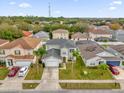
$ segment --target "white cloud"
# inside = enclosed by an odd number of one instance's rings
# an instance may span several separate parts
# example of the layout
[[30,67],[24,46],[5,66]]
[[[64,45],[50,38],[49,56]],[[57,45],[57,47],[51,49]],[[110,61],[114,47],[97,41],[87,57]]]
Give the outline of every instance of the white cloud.
[[116,10],[118,8],[116,7],[113,6],[109,7],[109,10]]
[[58,14],[62,13],[61,12],[60,10],[57,10],[53,13]]
[[15,5],[17,3],[13,1],[8,4],[12,5]]
[[109,5],[121,5],[122,3],[122,1],[120,0],[115,0]]
[[28,3],[22,3],[18,5],[20,6],[18,7],[23,8],[30,8],[32,6]]

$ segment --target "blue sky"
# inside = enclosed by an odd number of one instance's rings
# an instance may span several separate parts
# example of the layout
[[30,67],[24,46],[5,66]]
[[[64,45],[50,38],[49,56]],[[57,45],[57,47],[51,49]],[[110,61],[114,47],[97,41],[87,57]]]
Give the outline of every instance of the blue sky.
[[55,17],[63,16],[66,17],[124,17],[124,0],[1,0],[0,3],[0,16],[11,16],[26,15],[43,16],[48,16],[48,2],[51,2],[51,6],[52,16]]

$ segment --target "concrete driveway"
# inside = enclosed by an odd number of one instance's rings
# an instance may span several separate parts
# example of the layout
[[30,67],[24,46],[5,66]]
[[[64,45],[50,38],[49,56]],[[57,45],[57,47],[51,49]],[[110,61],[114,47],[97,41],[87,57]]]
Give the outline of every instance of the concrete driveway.
[[49,90],[47,91],[54,90],[58,90],[62,88],[60,87],[58,82],[59,78],[59,74],[58,76],[59,72],[58,68],[45,68],[43,74],[42,78],[43,82],[40,84],[39,85],[36,89],[37,90],[46,90],[44,91]]
[[122,68],[118,67],[116,67],[120,73],[119,75],[114,75],[115,79],[120,80],[124,80],[124,70]]
[[[24,80],[24,77],[18,77],[18,72],[15,77],[11,77],[10,79],[10,77],[6,77],[5,82],[0,86],[0,90],[21,90],[22,88],[22,80]],[[7,82],[6,83],[6,81],[7,81]]]

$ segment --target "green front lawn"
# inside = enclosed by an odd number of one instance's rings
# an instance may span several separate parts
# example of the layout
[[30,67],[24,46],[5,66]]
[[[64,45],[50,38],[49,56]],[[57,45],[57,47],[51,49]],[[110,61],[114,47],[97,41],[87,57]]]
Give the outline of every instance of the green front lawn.
[[120,84],[118,83],[60,83],[61,88],[66,89],[120,89]]
[[43,70],[43,65],[39,63],[37,64],[32,64],[30,67],[28,74],[26,76],[25,80],[40,80],[42,76]]
[[4,67],[0,67],[0,80],[4,80],[8,74],[9,71],[8,68]]
[[59,76],[60,80],[109,80],[113,79],[111,74],[109,70],[103,70],[99,68],[95,67],[97,68],[91,68],[85,67],[85,66],[80,56],[79,58],[78,56],[77,61],[78,62],[72,64],[71,62],[67,63],[66,68],[66,70],[59,70]]
[[38,83],[23,83],[22,85],[23,89],[34,89],[40,84]]

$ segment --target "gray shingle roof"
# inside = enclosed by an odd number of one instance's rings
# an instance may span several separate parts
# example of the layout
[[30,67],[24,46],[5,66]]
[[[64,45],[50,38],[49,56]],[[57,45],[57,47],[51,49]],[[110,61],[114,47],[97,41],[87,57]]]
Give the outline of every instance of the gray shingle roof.
[[60,52],[60,50],[56,49],[52,49],[48,50],[46,54],[42,57],[44,59],[52,56],[53,57],[60,59],[61,59]]
[[37,33],[32,37],[41,38],[49,38],[49,33],[44,31],[41,31]]
[[93,41],[89,41],[85,40],[83,41],[79,41],[76,43],[80,51],[82,56],[86,59],[90,59],[98,56],[96,54],[100,53],[105,51],[102,47]]
[[60,46],[60,48],[66,47],[67,48],[76,48],[76,44],[73,42],[75,41],[63,39],[53,39],[48,41],[47,41],[46,45],[56,45]]

